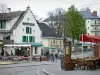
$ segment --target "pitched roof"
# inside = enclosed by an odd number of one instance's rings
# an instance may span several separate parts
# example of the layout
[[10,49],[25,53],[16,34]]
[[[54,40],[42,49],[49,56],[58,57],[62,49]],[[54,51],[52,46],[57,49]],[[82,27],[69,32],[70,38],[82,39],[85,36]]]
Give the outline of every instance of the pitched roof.
[[14,31],[12,30],[14,29],[18,26],[20,22],[23,18],[25,16],[23,16],[26,11],[19,11],[18,13],[16,12],[14,13],[13,11],[12,16],[14,17],[21,16],[19,18],[15,23],[11,29],[10,32]]
[[16,17],[21,15],[24,11],[13,11],[15,12],[5,13],[0,13],[0,20],[12,19]]
[[38,25],[39,25],[40,29],[42,32],[42,37],[58,37],[58,36],[51,27],[47,26],[45,23],[41,23],[37,21]]
[[93,15],[91,11],[89,10],[83,10],[85,11],[79,11],[81,15],[82,14],[85,19],[100,19],[100,17]]

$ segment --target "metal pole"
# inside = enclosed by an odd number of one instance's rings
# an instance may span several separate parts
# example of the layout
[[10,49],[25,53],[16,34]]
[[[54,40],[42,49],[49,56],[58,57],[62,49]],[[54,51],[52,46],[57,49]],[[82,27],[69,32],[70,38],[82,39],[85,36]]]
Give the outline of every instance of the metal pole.
[[32,58],[31,55],[31,45],[30,47],[30,63]]
[[83,33],[82,35],[82,60],[83,58]]

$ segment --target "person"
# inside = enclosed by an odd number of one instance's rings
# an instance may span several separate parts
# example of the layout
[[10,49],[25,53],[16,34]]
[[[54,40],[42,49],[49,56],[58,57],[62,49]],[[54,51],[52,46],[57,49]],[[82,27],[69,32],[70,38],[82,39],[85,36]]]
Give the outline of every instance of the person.
[[53,61],[54,63],[54,51],[51,51],[51,56],[50,54],[51,58],[51,63]]
[[56,52],[55,56],[56,60],[58,58],[58,54]]
[[11,51],[11,55],[13,55],[12,49]]

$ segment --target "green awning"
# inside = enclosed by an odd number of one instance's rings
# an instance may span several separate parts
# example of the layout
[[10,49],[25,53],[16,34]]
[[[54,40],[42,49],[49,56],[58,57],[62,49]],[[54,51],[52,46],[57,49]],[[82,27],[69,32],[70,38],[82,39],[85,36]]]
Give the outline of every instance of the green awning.
[[43,47],[46,49],[51,49],[54,50],[52,49],[56,50],[56,47]]
[[16,45],[29,45],[39,47],[39,46],[43,46],[43,44],[41,43],[20,43]]
[[43,44],[41,43],[33,43],[35,44],[31,44],[31,46],[35,46],[40,47],[38,46],[43,46]]

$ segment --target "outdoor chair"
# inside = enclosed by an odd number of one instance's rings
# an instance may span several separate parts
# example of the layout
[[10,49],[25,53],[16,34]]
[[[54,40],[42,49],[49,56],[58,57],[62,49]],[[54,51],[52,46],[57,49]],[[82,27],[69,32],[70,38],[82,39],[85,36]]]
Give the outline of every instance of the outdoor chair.
[[90,69],[95,70],[96,69],[96,65],[95,65],[93,60],[87,60],[86,66],[87,64],[87,69]]

